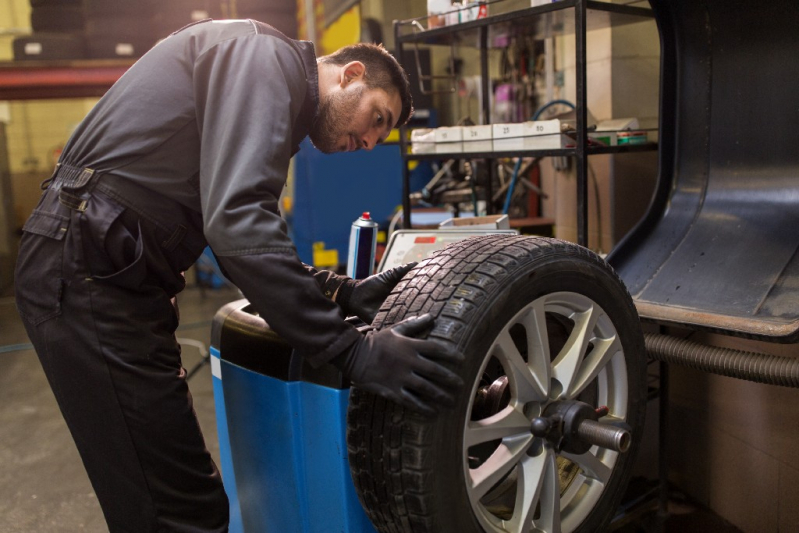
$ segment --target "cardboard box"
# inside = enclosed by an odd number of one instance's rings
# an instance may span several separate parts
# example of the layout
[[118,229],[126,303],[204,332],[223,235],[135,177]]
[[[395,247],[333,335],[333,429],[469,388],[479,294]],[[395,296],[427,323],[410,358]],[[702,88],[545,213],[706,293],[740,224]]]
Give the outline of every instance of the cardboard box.
[[562,122],[557,119],[543,121],[532,121],[510,124],[493,124],[493,151],[551,149],[565,148],[570,142],[569,138],[561,133]]
[[480,125],[476,126],[465,126],[463,129],[463,152],[491,152],[493,149],[492,137],[493,139],[492,129],[492,125]]
[[434,130],[435,140],[436,145],[435,150],[436,153],[459,153],[463,152],[463,145],[462,141],[463,137],[463,126],[454,126],[452,127],[439,127]]
[[493,140],[493,151],[498,152],[524,150],[545,150],[566,148],[574,145],[575,141],[566,135],[560,134],[549,134],[543,135],[530,136]]
[[440,229],[461,229],[465,228],[474,229],[510,229],[509,217],[505,214],[499,215],[490,215],[474,217],[452,218],[446,220],[439,225]]
[[637,118],[622,118],[620,119],[611,119],[598,122],[596,131],[620,131],[639,130],[639,125]]
[[606,146],[618,146],[618,139],[617,132],[613,131],[604,131],[602,132],[589,132],[588,136],[592,139],[597,141],[602,144]]
[[452,127],[441,127],[435,128],[435,142],[438,143],[459,142],[463,140],[463,126],[454,126]]
[[441,153],[445,154],[454,153],[463,153],[463,142],[458,142],[435,143],[435,153]]
[[619,145],[625,145],[644,144],[648,142],[648,136],[646,131],[625,131],[623,132],[618,132],[617,135]]
[[431,128],[419,128],[411,131],[411,153],[416,154],[435,153],[435,130]]

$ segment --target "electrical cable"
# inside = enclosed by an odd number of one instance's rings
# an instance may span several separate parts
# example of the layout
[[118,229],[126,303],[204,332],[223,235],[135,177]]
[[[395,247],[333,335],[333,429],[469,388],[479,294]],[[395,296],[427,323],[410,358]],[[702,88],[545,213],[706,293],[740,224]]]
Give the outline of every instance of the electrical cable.
[[575,105],[567,100],[561,99],[557,99],[549,102],[540,107],[534,114],[532,120],[536,120],[540,117],[542,113],[551,107],[555,105],[563,105],[575,110]]
[[[399,208],[393,217],[389,225],[386,237],[387,241],[394,232],[399,221],[403,216],[403,209]],[[409,225],[410,227],[410,222]]]
[[198,349],[201,359],[194,367],[187,372],[186,379],[187,380],[191,379],[204,365],[210,362],[210,354],[204,343],[193,339],[178,337],[176,339],[179,344],[184,345],[192,346]]
[[16,344],[6,345],[0,346],[0,354],[13,352],[16,351],[22,351],[26,350],[33,349],[33,345],[29,343],[25,344]]
[[599,245],[597,249],[602,250],[602,224],[601,213],[600,194],[597,175],[589,161],[587,165],[593,186],[595,195],[597,226],[597,230]]
[[[521,166],[522,158],[519,157],[515,165],[502,213],[504,214],[508,214],[512,197],[515,190],[515,186],[518,179],[519,171]],[[536,121],[544,111],[555,105],[564,105],[573,109],[575,109],[575,105],[567,100],[560,99],[549,102],[540,107],[534,114],[531,120]]]

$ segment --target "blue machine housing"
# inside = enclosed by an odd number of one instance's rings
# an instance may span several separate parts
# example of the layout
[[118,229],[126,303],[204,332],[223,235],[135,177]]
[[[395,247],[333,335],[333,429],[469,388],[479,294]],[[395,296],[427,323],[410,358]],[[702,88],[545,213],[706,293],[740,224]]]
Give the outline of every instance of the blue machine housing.
[[313,370],[257,316],[247,300],[239,300],[225,306],[216,313],[212,331],[211,359],[222,474],[231,507],[230,532],[355,533],[376,533],[357,498],[350,474],[345,437],[349,389],[338,370],[331,366]]
[[[339,265],[345,264],[347,256],[350,226],[365,211],[369,211],[373,220],[383,227],[387,227],[395,211],[402,203],[402,162],[399,143],[387,143],[377,146],[372,150],[328,155],[318,151],[307,138],[300,144],[301,148],[294,158],[294,175],[291,195],[293,202],[290,212],[285,213],[290,235],[297,248],[299,257],[304,263],[316,266],[333,266],[329,265],[314,265],[313,243],[324,243],[324,249],[338,251]],[[430,162],[419,162],[411,174],[411,190],[421,189],[433,175]]]

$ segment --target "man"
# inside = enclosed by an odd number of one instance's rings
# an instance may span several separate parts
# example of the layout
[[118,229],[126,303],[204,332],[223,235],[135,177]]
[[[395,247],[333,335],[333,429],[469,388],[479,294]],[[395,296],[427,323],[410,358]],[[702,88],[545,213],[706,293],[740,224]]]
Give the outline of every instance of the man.
[[461,357],[433,341],[413,338],[433,324],[430,316],[412,318],[390,329],[362,334],[342,319],[344,313],[371,320],[385,297],[410,266],[359,282],[301,265],[276,207],[291,157],[306,134],[324,152],[371,149],[412,113],[407,79],[400,66],[380,47],[359,44],[318,60],[310,43],[292,41],[267,25],[252,21],[201,22],[187,27],[162,41],[130,68],[90,112],[71,137],[36,210],[25,225],[16,275],[18,308],[82,458],[112,532],[226,531],[229,507],[217,469],[206,450],[193,410],[175,335],[179,317],[170,300],[185,286],[182,274],[209,244],[222,266],[272,328],[316,366],[332,361],[357,385],[426,414],[453,402],[460,380],[444,366],[457,364]]

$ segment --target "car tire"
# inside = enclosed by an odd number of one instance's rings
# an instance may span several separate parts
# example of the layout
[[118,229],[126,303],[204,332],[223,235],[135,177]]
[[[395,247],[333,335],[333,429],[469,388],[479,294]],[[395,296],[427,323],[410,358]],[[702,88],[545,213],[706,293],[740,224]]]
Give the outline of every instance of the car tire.
[[[454,370],[466,384],[454,407],[442,409],[436,417],[427,418],[353,386],[349,399],[347,441],[351,472],[359,499],[378,532],[450,533],[539,531],[593,533],[605,527],[616,511],[627,484],[643,429],[646,398],[646,354],[638,317],[629,294],[611,267],[595,254],[579,246],[554,239],[507,235],[488,235],[457,242],[418,264],[395,288],[372,323],[377,328],[389,326],[407,317],[429,313],[436,317],[436,325],[425,336],[460,349],[466,360]],[[598,421],[628,428],[633,438],[626,454],[594,446],[581,456],[565,452],[524,429],[550,402],[579,400],[595,407],[606,404],[610,412]],[[479,429],[495,431],[487,441]],[[506,421],[513,429],[501,429]]]

